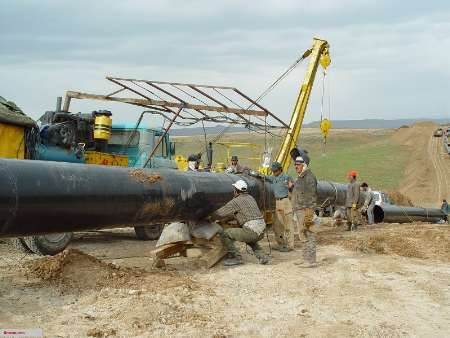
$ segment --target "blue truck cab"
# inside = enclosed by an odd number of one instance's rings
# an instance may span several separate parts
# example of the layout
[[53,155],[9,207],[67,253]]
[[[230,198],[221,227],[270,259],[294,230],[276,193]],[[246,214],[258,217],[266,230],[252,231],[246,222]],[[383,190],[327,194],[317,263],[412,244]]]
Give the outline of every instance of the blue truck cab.
[[163,141],[158,146],[155,153],[147,166],[153,168],[166,168],[177,169],[177,165],[173,158],[175,153],[175,144],[171,142],[169,134],[163,135],[165,130],[141,127],[135,128],[135,125],[125,124],[113,124],[111,131],[111,136],[108,142],[107,149],[107,153],[128,155],[128,167],[143,167],[159,138],[164,135]]

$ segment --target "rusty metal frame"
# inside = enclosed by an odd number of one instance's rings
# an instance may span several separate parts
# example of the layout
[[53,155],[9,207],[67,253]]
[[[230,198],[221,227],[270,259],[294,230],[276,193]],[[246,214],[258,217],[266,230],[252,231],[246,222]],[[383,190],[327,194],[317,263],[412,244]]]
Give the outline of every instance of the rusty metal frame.
[[[253,128],[261,130],[267,128],[288,128],[288,125],[267,109],[235,87],[193,84],[189,83],[155,81],[115,77],[107,77],[105,78],[119,87],[108,95],[101,95],[71,91],[67,91],[63,109],[65,111],[69,110],[71,99],[90,99],[125,103],[162,111],[168,114],[168,117],[177,115],[177,119],[189,121],[193,124],[200,121],[209,122],[239,124],[243,125],[250,129]],[[235,96],[243,103],[239,104],[229,98],[230,94]],[[217,94],[227,99],[226,103]],[[177,111],[182,107],[182,113]],[[128,94],[121,96],[116,94]]]
[[[200,122],[226,123],[244,126],[250,130],[265,132],[269,129],[278,128],[289,128],[289,126],[266,108],[235,87],[193,84],[189,83],[155,81],[114,77],[105,78],[119,87],[108,95],[102,95],[73,91],[67,91],[62,111],[69,111],[71,99],[89,99],[124,103],[142,107],[158,112],[165,119],[169,121],[169,125],[165,129],[165,133],[158,141],[147,160],[147,165],[162,139],[169,131],[173,124],[190,125]],[[224,97],[228,102],[223,102]]]

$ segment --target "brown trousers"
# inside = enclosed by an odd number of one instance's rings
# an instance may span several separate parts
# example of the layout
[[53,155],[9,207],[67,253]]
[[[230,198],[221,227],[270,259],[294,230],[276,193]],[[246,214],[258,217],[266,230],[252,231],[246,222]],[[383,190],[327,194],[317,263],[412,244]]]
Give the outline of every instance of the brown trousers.
[[305,261],[311,264],[316,263],[316,234],[311,230],[314,224],[313,219],[313,209],[307,208],[306,209],[302,209],[295,211],[296,215],[301,234],[303,235],[304,239],[303,253],[303,257]]
[[294,247],[294,232],[292,214],[292,206],[289,198],[285,198],[280,200],[276,200],[276,209],[275,218],[273,226],[273,230],[275,234],[276,241],[279,246],[284,246],[293,249]]

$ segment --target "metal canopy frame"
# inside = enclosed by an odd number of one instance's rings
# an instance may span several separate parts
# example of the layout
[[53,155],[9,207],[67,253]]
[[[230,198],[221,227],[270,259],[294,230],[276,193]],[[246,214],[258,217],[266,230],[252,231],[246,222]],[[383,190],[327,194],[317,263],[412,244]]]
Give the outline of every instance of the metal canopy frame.
[[106,79],[117,85],[118,89],[107,95],[101,95],[72,91],[67,91],[64,103],[63,111],[69,112],[71,99],[90,99],[106,101],[120,102],[147,108],[149,113],[161,115],[168,123],[149,155],[144,167],[149,163],[159,145],[174,124],[188,126],[201,122],[203,127],[203,122],[225,123],[244,126],[250,130],[272,134],[268,129],[283,128],[289,128],[289,126],[267,109],[235,87],[218,86],[143,80],[127,78],[106,77]]
[[159,114],[172,124],[188,126],[201,122],[227,123],[244,126],[249,129],[263,131],[276,128],[288,128],[288,125],[267,109],[235,87],[218,86],[144,80],[114,77],[106,77],[106,79],[117,85],[118,89],[107,95],[101,95],[70,91],[66,92],[66,96],[63,111],[69,111],[71,99],[90,99],[119,102],[140,106],[152,110],[154,114]]

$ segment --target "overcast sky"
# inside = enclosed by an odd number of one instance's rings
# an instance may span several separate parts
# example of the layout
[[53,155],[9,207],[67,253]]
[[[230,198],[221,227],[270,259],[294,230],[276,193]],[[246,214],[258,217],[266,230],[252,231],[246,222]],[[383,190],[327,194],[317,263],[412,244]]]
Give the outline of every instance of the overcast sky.
[[[14,101],[33,117],[37,118],[46,110],[53,109],[56,96],[70,89],[105,94],[113,87],[103,78],[107,75],[155,80],[188,82],[235,86],[256,97],[305,50],[311,46],[313,36],[324,38],[330,43],[332,63],[329,69],[329,83],[332,119],[450,117],[450,1],[348,1],[344,0],[240,1],[160,1],[152,0],[120,1],[0,0],[0,95]],[[262,103],[285,120],[289,119],[304,73],[306,62],[295,71]],[[320,119],[321,74],[318,74],[305,121]],[[137,110],[123,105],[115,105],[111,108],[117,120],[136,119]],[[75,111],[110,107],[94,102],[82,104],[78,102],[73,107]]]

